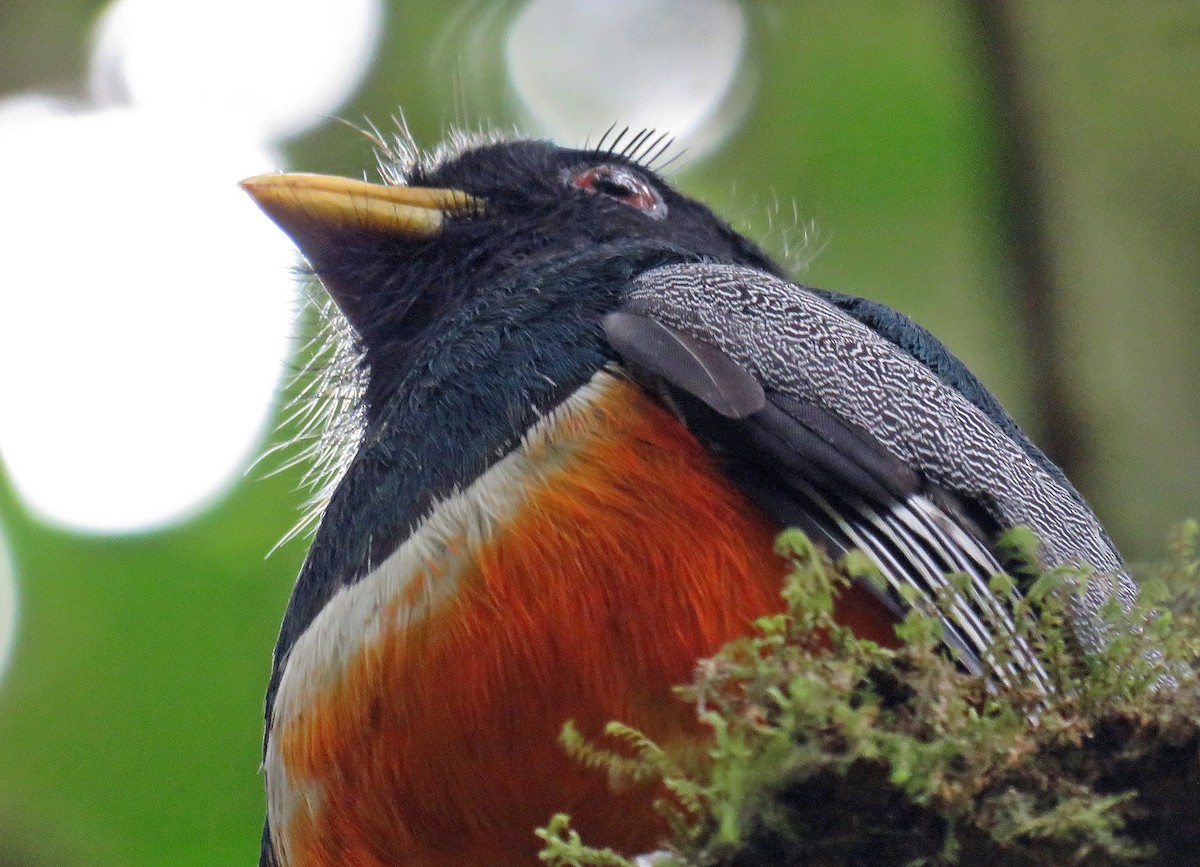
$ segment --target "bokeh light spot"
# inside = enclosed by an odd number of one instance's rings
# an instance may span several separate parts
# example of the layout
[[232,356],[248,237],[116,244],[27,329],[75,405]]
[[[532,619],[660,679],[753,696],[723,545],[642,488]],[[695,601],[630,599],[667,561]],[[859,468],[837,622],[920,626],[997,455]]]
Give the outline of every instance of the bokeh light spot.
[[0,452],[17,492],[39,518],[78,530],[123,532],[157,527],[189,516],[225,491],[258,449],[287,357],[296,305],[293,246],[235,185],[239,178],[283,167],[273,142],[318,124],[348,98],[373,61],[382,26],[382,0],[217,0],[188,4],[117,0],[97,20],[91,69],[92,104],[71,106],[48,97],[24,96],[0,104],[0,189],[0,237],[4,237],[6,272],[0,298]]
[[535,124],[561,143],[579,144],[613,124],[669,130],[694,156],[720,143],[744,112],[748,97],[744,74],[748,27],[742,8],[731,0],[531,0],[517,15],[508,34],[505,55],[512,86]]
[[288,351],[295,304],[292,247],[236,187],[236,179],[278,166],[278,156],[238,138],[199,135],[195,129],[165,127],[163,118],[135,111],[72,112],[46,99],[27,98],[0,105],[0,189],[0,233],[6,248],[0,339],[0,449],[13,483],[31,509],[46,520],[76,528],[105,531],[139,529],[178,519],[200,507],[236,477],[261,437]]
[[90,85],[97,106],[134,105],[158,111],[189,113],[198,125],[235,119],[271,138],[292,135],[319,123],[346,99],[373,62],[383,22],[382,0],[208,0],[202,3],[178,3],[159,0],[117,0],[97,23]]
[[18,602],[15,572],[2,526],[0,529],[0,680],[2,680],[14,647],[18,620],[17,615]]

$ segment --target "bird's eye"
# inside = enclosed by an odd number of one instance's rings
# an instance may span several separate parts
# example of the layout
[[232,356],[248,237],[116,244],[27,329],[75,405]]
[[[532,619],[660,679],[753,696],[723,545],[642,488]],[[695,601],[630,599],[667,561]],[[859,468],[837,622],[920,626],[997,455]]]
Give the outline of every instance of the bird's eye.
[[603,165],[588,168],[569,177],[571,185],[586,192],[600,194],[613,198],[639,210],[656,219],[665,218],[667,211],[667,207],[658,191],[650,184],[631,170],[618,166]]

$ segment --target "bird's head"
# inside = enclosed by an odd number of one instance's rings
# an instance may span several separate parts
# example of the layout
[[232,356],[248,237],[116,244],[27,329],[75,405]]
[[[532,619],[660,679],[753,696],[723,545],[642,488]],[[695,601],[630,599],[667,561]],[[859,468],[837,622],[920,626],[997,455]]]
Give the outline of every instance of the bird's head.
[[293,534],[323,514],[280,639],[285,650],[337,585],[329,576],[353,576],[381,560],[436,499],[467,485],[519,441],[531,426],[618,356],[604,337],[603,318],[622,304],[638,275],[660,265],[701,261],[741,264],[776,272],[766,255],[703,205],[679,193],[626,148],[570,150],[540,141],[518,140],[459,147],[441,156],[381,161],[382,184],[311,174],[271,174],[248,179],[241,184],[263,210],[293,239],[353,330],[351,334],[334,318],[332,364],[317,363],[318,386],[299,398],[319,397],[299,415],[311,426],[299,436],[315,466],[312,509]]
[[[292,237],[359,337],[372,367],[403,365],[420,345],[445,329],[446,319],[466,306],[521,302],[512,295],[531,290],[549,291],[536,277],[554,270],[577,273],[616,262],[651,265],[700,260],[743,264],[774,272],[779,271],[765,254],[702,204],[684,196],[651,169],[616,149],[572,150],[541,141],[519,140],[475,146],[427,164],[383,165],[388,182],[378,184],[321,175],[279,174],[250,178],[242,184],[263,210]],[[580,290],[568,279],[553,288],[563,293]]]

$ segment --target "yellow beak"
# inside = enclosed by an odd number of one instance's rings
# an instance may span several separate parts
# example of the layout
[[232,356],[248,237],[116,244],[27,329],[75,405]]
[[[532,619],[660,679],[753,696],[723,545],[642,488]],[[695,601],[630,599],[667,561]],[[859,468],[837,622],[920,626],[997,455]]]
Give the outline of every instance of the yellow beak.
[[297,173],[256,175],[239,183],[269,217],[281,227],[310,259],[319,258],[327,246],[348,235],[394,236],[414,240],[431,238],[439,234],[447,216],[479,213],[482,209],[483,201],[456,189],[410,187],[378,184],[333,176]]

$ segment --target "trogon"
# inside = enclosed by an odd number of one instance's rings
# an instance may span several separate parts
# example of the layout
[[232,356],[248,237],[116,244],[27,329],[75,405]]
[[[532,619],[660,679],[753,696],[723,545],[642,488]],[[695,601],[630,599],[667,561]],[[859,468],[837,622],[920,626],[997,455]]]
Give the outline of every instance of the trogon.
[[[796,285],[761,249],[702,204],[681,194],[652,169],[651,137],[644,133],[583,150],[533,140],[459,139],[427,155],[400,140],[381,157],[381,183],[304,173],[248,178],[242,186],[296,244],[328,294],[336,350],[322,383],[331,483],[281,627],[266,699],[265,773],[268,809],[260,863],[279,867],[536,865],[535,828],[562,810],[588,841],[629,855],[654,849],[663,834],[651,786],[619,785],[565,755],[556,738],[567,719],[594,737],[610,719],[630,724],[681,756],[705,743],[695,712],[671,695],[701,659],[778,607],[786,565],[772,550],[780,528],[798,526],[834,554],[858,548],[872,559],[884,581],[852,585],[837,601],[838,620],[887,645],[904,610],[940,599],[945,645],[964,669],[1005,684],[1018,668],[1040,685],[1046,675],[1020,642],[1007,665],[995,665],[990,649],[1014,629],[1010,609],[990,591],[997,533],[1021,524],[1037,533],[1041,566],[1088,564],[1107,578],[1068,602],[1075,637],[1085,650],[1102,646],[1107,628],[1099,612],[1114,596],[1128,609],[1136,592],[1116,549],[1081,496],[975,377],[928,331],[881,303]],[[947,573],[969,576],[951,588]]]

